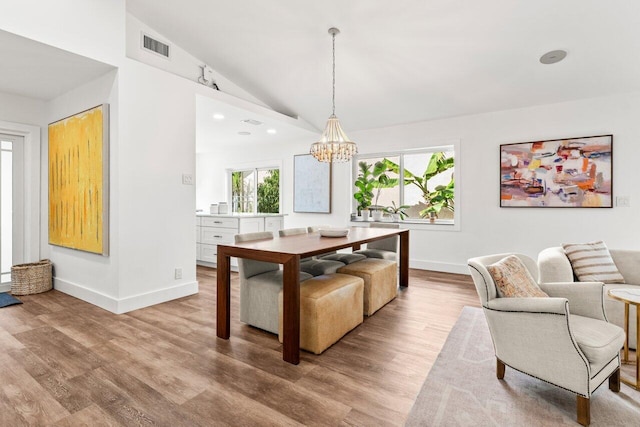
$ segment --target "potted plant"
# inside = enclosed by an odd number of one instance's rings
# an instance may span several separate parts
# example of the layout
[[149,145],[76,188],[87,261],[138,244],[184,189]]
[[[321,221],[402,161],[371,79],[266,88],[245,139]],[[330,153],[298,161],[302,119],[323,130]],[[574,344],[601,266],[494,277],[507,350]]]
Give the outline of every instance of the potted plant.
[[401,220],[404,220],[407,216],[405,209],[407,209],[410,207],[408,205],[404,205],[398,206],[395,205],[395,201],[392,201],[392,206],[386,206],[385,211],[391,215],[393,221],[398,222]]
[[358,190],[354,193],[353,197],[357,202],[357,206],[358,216],[362,215],[364,221],[368,221],[369,212],[369,208],[373,199],[374,180],[370,165],[363,161],[358,163],[359,173],[357,178],[354,183]]

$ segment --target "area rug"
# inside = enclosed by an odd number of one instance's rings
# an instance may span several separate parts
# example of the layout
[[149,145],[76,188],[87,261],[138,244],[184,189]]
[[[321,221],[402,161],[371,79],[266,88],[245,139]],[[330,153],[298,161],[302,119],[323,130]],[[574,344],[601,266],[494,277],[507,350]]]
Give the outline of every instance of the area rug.
[[[507,366],[504,381],[496,379],[494,350],[483,312],[478,308],[464,307],[460,316],[422,387],[407,420],[406,426],[576,426],[576,395],[516,371]],[[620,393],[611,392],[606,381],[591,397],[591,426],[640,426],[640,393],[622,383]]]
[[0,293],[0,308],[1,308],[17,304],[22,304],[22,302],[8,293]]

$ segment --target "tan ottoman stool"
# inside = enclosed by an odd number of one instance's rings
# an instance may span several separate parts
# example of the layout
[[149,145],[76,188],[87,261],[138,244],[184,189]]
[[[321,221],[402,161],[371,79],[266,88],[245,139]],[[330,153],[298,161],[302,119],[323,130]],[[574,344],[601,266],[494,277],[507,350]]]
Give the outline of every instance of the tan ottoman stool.
[[386,304],[395,298],[397,294],[397,266],[396,262],[382,259],[368,258],[345,266],[338,269],[338,273],[348,274],[360,277],[364,280],[364,302],[363,307],[365,315],[370,316]]
[[[321,353],[350,331],[363,322],[363,295],[364,283],[362,279],[358,277],[338,273],[318,276],[304,281],[300,285],[300,348],[317,354]],[[279,340],[283,343],[283,295],[281,290],[279,296]]]

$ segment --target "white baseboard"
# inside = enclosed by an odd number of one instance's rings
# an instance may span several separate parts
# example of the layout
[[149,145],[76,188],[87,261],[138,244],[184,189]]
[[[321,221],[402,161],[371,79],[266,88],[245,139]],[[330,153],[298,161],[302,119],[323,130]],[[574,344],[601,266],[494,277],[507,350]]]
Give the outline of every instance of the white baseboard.
[[54,278],[54,288],[57,290],[92,304],[116,314],[122,314],[127,312],[198,293],[198,281],[186,283],[128,297],[121,299],[116,298],[71,282],[63,280],[58,278]]
[[11,284],[9,283],[5,283],[7,284],[0,284],[0,292],[9,292],[11,288]]
[[425,270],[437,271],[450,273],[470,275],[468,268],[466,264],[459,264],[439,262],[418,260],[410,260],[410,268]]

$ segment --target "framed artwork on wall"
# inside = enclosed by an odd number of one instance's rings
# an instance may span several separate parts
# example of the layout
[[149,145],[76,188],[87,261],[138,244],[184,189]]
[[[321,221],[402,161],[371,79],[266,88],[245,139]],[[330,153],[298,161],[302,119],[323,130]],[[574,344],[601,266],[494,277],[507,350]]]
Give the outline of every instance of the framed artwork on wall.
[[50,124],[48,130],[49,244],[108,256],[109,251],[108,237],[109,163],[109,104],[103,104]]
[[612,135],[602,135],[585,137],[506,144],[500,145],[500,207],[557,207],[584,208],[612,208]]
[[303,213],[331,213],[331,163],[319,162],[310,154],[294,155],[294,212]]

